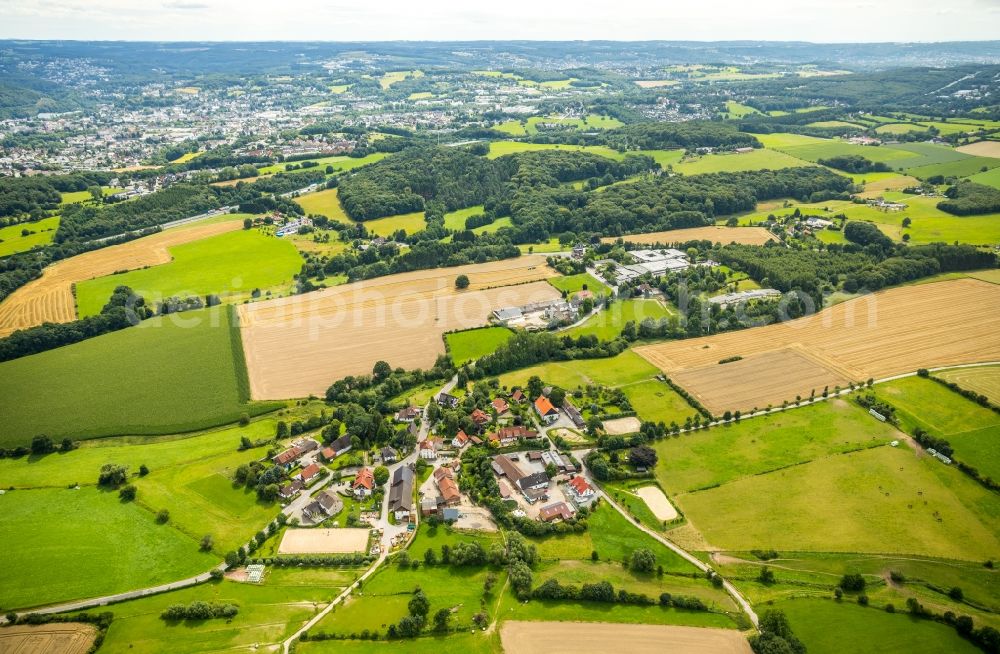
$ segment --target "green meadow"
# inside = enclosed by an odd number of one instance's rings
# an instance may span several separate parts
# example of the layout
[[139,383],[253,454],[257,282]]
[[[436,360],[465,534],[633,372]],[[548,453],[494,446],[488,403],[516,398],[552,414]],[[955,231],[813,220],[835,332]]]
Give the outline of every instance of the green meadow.
[[654,446],[660,456],[656,469],[657,480],[670,494],[687,493],[716,486],[836,454],[884,444],[901,436],[895,429],[874,419],[861,408],[846,400],[834,399],[804,407],[775,413],[664,439]]
[[[1000,415],[966,398],[935,381],[918,377],[908,377],[877,385],[876,391],[879,396],[894,406],[904,429],[911,432],[918,427],[935,436],[942,437],[950,443],[955,451],[954,457],[978,469],[980,473],[993,479],[1000,479]],[[967,370],[975,372],[976,368],[952,370],[952,375]]]
[[243,414],[273,409],[274,404],[248,404],[246,370],[227,306],[150,319],[137,326],[27,357],[0,363],[0,411],[4,416],[0,446],[24,445],[36,434],[46,434],[55,439],[66,437],[81,439],[127,434],[162,434],[196,430],[236,421]]
[[1000,166],[1000,159],[984,157],[970,157],[965,159],[910,168],[907,169],[907,174],[923,179],[939,175],[946,177],[965,177],[982,173]]
[[751,152],[741,153],[727,153],[702,155],[673,165],[674,170],[686,175],[691,175],[722,172],[733,172],[768,169],[774,170],[779,169],[812,165],[807,161],[777,150],[767,149],[756,149]]
[[546,363],[503,374],[499,378],[500,383],[508,388],[525,385],[531,376],[538,376],[545,382],[570,390],[590,384],[600,384],[616,387],[647,380],[659,374],[659,370],[631,350],[627,350],[616,356],[604,359],[584,359]]
[[658,300],[635,298],[613,302],[610,307],[587,319],[584,323],[565,332],[568,335],[577,337],[584,335],[593,335],[602,340],[612,340],[620,335],[622,329],[627,322],[631,321],[637,325],[645,319],[657,320],[675,315],[674,311]]
[[[134,503],[121,503],[116,492],[106,492],[90,486],[76,490],[66,488],[11,491],[0,497],[4,520],[0,522],[0,535],[4,542],[4,565],[0,571],[0,604],[4,609],[21,608],[114,593],[176,580],[204,572],[219,562],[215,555],[199,552],[198,542],[168,524],[156,525],[153,514]],[[90,475],[95,481],[98,472],[95,468]]]
[[355,223],[346,213],[340,204],[337,187],[303,195],[293,200],[308,214],[315,214],[322,215],[333,221],[348,224]]
[[400,230],[404,230],[408,234],[413,234],[423,230],[426,226],[425,213],[422,211],[392,216],[366,221],[363,224],[369,232],[379,236],[388,237]]
[[547,150],[563,150],[588,152],[617,160],[622,160],[625,154],[604,146],[585,146],[558,144],[545,144],[509,141],[495,141],[490,143],[490,150],[487,158],[494,159],[506,155],[521,152]]
[[[413,639],[390,641],[380,641],[378,645],[378,654],[504,654],[497,630],[490,634],[470,633],[461,633],[444,636],[429,634]],[[296,646],[296,652],[303,654],[372,654],[372,641],[360,640],[326,640],[300,643]]]
[[505,344],[514,333],[506,327],[486,327],[484,328],[449,333],[445,335],[445,341],[452,360],[457,366],[477,359],[496,350],[501,345]]
[[[60,221],[60,216],[52,216],[35,222],[23,223],[0,228],[0,257],[2,257],[29,250],[37,246],[46,245],[52,241]],[[28,235],[21,235],[24,230],[30,231]]]
[[451,230],[464,230],[466,227],[466,220],[470,217],[476,215],[481,215],[484,211],[484,205],[478,205],[449,212],[444,215],[444,227]]
[[951,626],[911,617],[903,613],[890,614],[879,608],[859,606],[851,601],[836,602],[832,600],[798,599],[775,604],[774,608],[785,612],[794,633],[808,649],[809,654],[866,654],[872,652],[907,654],[936,654],[942,652],[957,654],[974,654],[981,651],[969,642],[961,638]]
[[345,155],[337,155],[293,162],[279,163],[258,168],[259,175],[268,175],[287,172],[292,174],[314,170],[316,167],[299,168],[288,172],[285,165],[292,164],[300,165],[306,161],[316,163],[321,170],[328,166],[332,166],[335,172],[348,171],[380,160],[386,157],[389,153],[377,152],[361,157],[353,157]]
[[964,389],[985,395],[995,404],[1000,404],[1000,366],[996,365],[989,366],[979,366],[967,368],[958,368],[935,372],[934,376],[957,384]]
[[732,119],[739,119],[751,114],[760,113],[757,109],[732,100],[726,100],[726,117]]
[[[168,654],[174,652],[213,652],[250,650],[273,651],[268,645],[277,645],[289,637],[353,580],[352,571],[333,569],[315,569],[297,570],[269,568],[261,585],[229,581],[214,582],[155,596],[118,604],[113,607],[115,617],[100,651],[114,654],[140,651],[151,654]],[[174,603],[188,604],[195,601],[238,605],[239,613],[230,620],[166,622],[159,617],[161,612]]]
[[610,293],[610,289],[587,272],[573,275],[553,277],[546,280],[555,288],[571,296],[582,290],[590,290],[595,296]]
[[[711,546],[740,551],[772,547],[781,551],[865,552],[900,553],[966,560],[982,561],[993,557],[1000,547],[1000,498],[964,474],[929,457],[917,457],[905,442],[895,448],[887,446],[822,458],[768,473],[737,479],[710,489],[672,496],[691,524]],[[670,484],[669,476],[661,475],[660,479]]]
[[641,420],[655,422],[661,422],[669,426],[672,422],[682,426],[687,418],[692,418],[698,413],[690,404],[667,384],[655,379],[650,379],[641,382],[630,384],[621,388]]
[[994,187],[1000,189],[1000,167],[995,167],[985,172],[979,172],[967,178],[974,182]]
[[170,263],[80,282],[76,284],[78,312],[82,317],[98,314],[117,286],[127,285],[140,295],[153,302],[166,297],[217,294],[222,298],[238,299],[249,295],[252,290],[278,287],[290,283],[301,268],[301,258],[293,244],[289,240],[267,235],[252,229],[231,232],[170,248],[173,259]]

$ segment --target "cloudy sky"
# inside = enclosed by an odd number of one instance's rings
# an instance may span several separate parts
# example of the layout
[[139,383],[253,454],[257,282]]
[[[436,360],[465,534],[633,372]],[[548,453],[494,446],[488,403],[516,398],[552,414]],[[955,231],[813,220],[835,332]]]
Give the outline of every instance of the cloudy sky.
[[819,42],[980,40],[1000,38],[1000,0],[484,0],[320,0],[316,2],[283,2],[279,0],[0,0],[0,38],[53,39],[173,40],[439,40],[532,39],[801,40]]

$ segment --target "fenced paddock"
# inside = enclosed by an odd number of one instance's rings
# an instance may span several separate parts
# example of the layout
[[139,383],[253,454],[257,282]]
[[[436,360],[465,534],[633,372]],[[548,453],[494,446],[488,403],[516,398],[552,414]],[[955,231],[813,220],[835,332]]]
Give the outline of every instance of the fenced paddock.
[[366,552],[368,548],[369,529],[361,528],[340,528],[336,529],[290,529],[285,532],[279,547],[279,554],[328,554]]

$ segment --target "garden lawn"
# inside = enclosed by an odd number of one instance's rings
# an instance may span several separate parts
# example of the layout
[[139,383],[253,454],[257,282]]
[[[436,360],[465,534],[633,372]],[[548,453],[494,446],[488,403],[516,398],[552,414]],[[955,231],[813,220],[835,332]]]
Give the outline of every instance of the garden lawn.
[[[46,245],[52,241],[60,221],[60,216],[53,216],[34,222],[18,224],[0,228],[0,258],[8,255],[29,250],[37,246]],[[27,230],[32,233],[22,237],[22,230]]]
[[546,363],[501,375],[499,380],[502,385],[511,388],[515,386],[525,386],[529,377],[537,375],[546,383],[557,385],[568,391],[594,383],[615,387],[650,379],[659,374],[659,370],[629,349],[614,357],[598,359],[585,359]]
[[736,480],[839,453],[885,444],[901,436],[892,426],[876,420],[860,407],[844,399],[832,399],[803,407],[771,414],[664,439],[654,445],[659,455],[656,471],[657,478],[670,495],[712,487]]
[[173,259],[170,263],[80,282],[75,285],[79,316],[84,317],[98,314],[118,285],[127,285],[150,303],[169,297],[202,296],[215,293],[224,299],[237,299],[248,296],[253,289],[266,289],[290,283],[301,268],[302,259],[294,245],[288,240],[266,235],[257,230],[240,230],[173,247],[170,251]]
[[[346,582],[342,571],[335,569],[318,569],[294,570],[268,567],[263,583],[259,585],[228,581],[216,582],[114,605],[115,619],[107,633],[101,652],[111,654],[141,652],[152,654],[180,652],[215,652],[259,649],[261,645],[276,645],[286,639],[341,591]],[[174,604],[189,604],[195,601],[238,605],[239,613],[232,620],[219,619],[196,621],[166,622],[159,617],[163,610]]]
[[0,446],[8,447],[27,443],[33,436],[44,433],[57,440],[67,436],[77,439],[133,434],[163,434],[197,430],[236,421],[243,413],[260,413],[277,407],[275,403],[248,404],[248,385],[241,347],[227,306],[150,319],[137,326],[27,357],[0,363],[0,413],[5,417],[0,430]]
[[325,216],[333,221],[348,224],[354,223],[343,209],[339,200],[338,189],[334,188],[303,195],[293,200],[308,214],[316,214]]
[[777,150],[767,149],[755,149],[751,152],[739,153],[709,154],[675,164],[673,168],[677,172],[688,175],[723,172],[735,172],[767,169],[774,170],[793,167],[810,166],[810,162]]
[[831,600],[802,599],[777,603],[774,608],[785,612],[794,633],[808,649],[809,654],[866,654],[872,652],[887,654],[937,654],[944,651],[953,654],[977,654],[979,649],[959,636],[953,627],[928,620],[917,619],[901,613],[890,614],[876,607],[862,607],[847,601],[839,603]]
[[177,580],[206,571],[218,562],[218,557],[200,552],[197,542],[169,525],[156,525],[153,514],[134,503],[121,503],[116,492],[106,492],[89,487],[78,490],[56,489],[12,491],[0,497],[0,510],[5,518],[0,523],[0,536],[4,543],[4,564],[0,573],[0,604],[4,609],[21,608],[115,593]]
[[736,480],[715,488],[671,497],[709,545],[726,549],[747,551],[772,547],[780,551],[869,552],[912,554],[964,560],[982,561],[993,557],[1000,547],[1000,498],[963,473],[930,457],[918,457],[902,442],[898,448],[884,447],[829,457],[769,473]]
[[454,363],[459,366],[467,362],[475,360],[494,351],[501,345],[505,344],[514,333],[506,327],[486,327],[483,328],[445,334],[445,341],[450,355]]
[[584,335],[593,335],[602,340],[612,340],[620,335],[622,329],[627,322],[632,321],[638,326],[644,319],[660,320],[676,313],[658,300],[652,299],[635,298],[621,301],[614,301],[610,307],[587,319],[583,324],[566,331],[567,335],[578,337]]
[[667,384],[655,379],[651,379],[621,387],[640,420],[654,422],[662,422],[669,426],[672,422],[682,426],[687,418],[692,418],[698,413],[690,404]]
[[[896,407],[897,416],[905,429],[911,432],[918,427],[935,436],[942,437],[953,446],[955,458],[978,469],[980,473],[995,480],[1000,478],[1000,415],[966,398],[935,381],[918,377],[908,377],[877,385],[876,389],[877,395]],[[976,371],[977,367],[952,371],[952,375],[965,371]]]
[[600,295],[606,295],[610,294],[610,289],[588,273],[581,273],[579,274],[548,278],[547,281],[555,288],[571,296],[582,290],[590,290],[595,296]]

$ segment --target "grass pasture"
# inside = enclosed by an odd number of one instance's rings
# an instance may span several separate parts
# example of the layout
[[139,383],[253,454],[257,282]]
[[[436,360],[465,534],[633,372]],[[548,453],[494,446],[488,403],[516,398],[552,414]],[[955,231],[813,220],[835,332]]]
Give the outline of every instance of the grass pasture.
[[21,608],[124,591],[179,579],[206,571],[218,562],[217,556],[198,552],[198,542],[169,525],[156,525],[153,514],[134,503],[121,503],[116,493],[86,487],[78,490],[64,489],[18,490],[0,496],[4,520],[0,522],[0,533],[5,543],[4,565],[0,575],[0,604],[4,609]]
[[849,155],[860,155],[874,162],[880,162],[888,164],[895,168],[907,164],[907,160],[918,158],[918,154],[894,147],[884,146],[864,146],[833,139],[821,139],[817,141],[799,145],[789,145],[777,148],[782,152],[797,158],[813,162],[831,157]]
[[969,157],[964,159],[935,164],[926,165],[907,169],[907,174],[922,179],[939,175],[946,177],[965,177],[983,173],[1000,165],[1000,159],[996,159],[984,157]]
[[503,374],[499,378],[501,384],[509,388],[526,385],[528,379],[536,374],[544,381],[561,387],[568,391],[594,383],[610,386],[622,386],[651,379],[658,373],[657,369],[629,349],[616,356],[604,359],[584,359],[546,363]]
[[426,226],[425,215],[423,211],[380,218],[363,222],[366,228],[371,233],[385,237],[389,237],[399,230],[403,230],[408,234],[413,234],[423,230]]
[[[391,641],[379,641],[378,646],[378,654],[504,654],[496,632],[490,635],[461,632],[445,636],[428,633],[420,638]],[[325,641],[310,641],[297,644],[296,651],[302,654],[372,654],[372,641],[362,640],[327,640]]]
[[481,215],[484,211],[483,205],[478,205],[449,212],[444,215],[444,224],[445,228],[453,230],[464,230],[466,227],[466,221],[470,216]]
[[494,326],[445,334],[445,339],[449,353],[454,363],[459,366],[467,362],[475,360],[494,351],[501,345],[505,344],[513,334],[511,330],[505,327]]
[[[254,409],[246,404],[246,372],[238,349],[234,349],[229,313],[226,306],[147,320],[138,326],[93,338],[86,341],[0,364],[0,412],[5,416],[0,435],[0,446],[25,444],[34,436],[43,432],[57,440],[65,436],[82,439],[113,435],[178,433],[236,421],[243,413]],[[53,398],[59,398],[58,406],[53,404]]]
[[76,283],[78,312],[81,317],[97,315],[118,285],[126,285],[148,300],[154,302],[167,297],[216,294],[224,300],[248,297],[253,288],[264,289],[279,287],[290,283],[301,267],[301,258],[290,240],[273,237],[256,230],[240,230],[169,248],[173,260],[169,263],[119,274],[106,276]]
[[626,323],[632,321],[637,325],[645,319],[659,320],[676,314],[661,301],[654,299],[635,298],[613,302],[610,307],[589,318],[582,324],[566,331],[567,335],[578,337],[584,335],[593,335],[602,340],[612,340],[618,336]]
[[985,172],[979,172],[967,178],[974,182],[994,187],[1000,189],[1000,167],[995,167]]
[[743,153],[725,153],[704,155],[682,161],[674,165],[674,170],[685,175],[690,175],[723,172],[735,172],[768,169],[772,170],[811,165],[809,161],[804,160],[790,153],[769,149],[756,149],[751,152]]
[[[46,245],[52,241],[60,221],[60,216],[52,216],[35,222],[23,223],[0,228],[0,258],[13,254],[30,250],[35,247]],[[30,231],[28,235],[21,235],[24,230]]]
[[610,289],[606,285],[599,281],[588,273],[579,273],[581,274],[552,277],[547,280],[550,284],[558,290],[571,296],[582,290],[590,290],[595,296],[610,293]]
[[942,652],[957,654],[974,654],[980,650],[959,636],[952,627],[927,620],[916,619],[902,613],[889,614],[879,608],[858,606],[854,602],[811,599],[778,602],[774,608],[785,612],[794,633],[807,646],[809,654],[865,654],[878,651],[888,654],[935,654]]
[[675,422],[682,426],[687,418],[692,418],[698,413],[685,399],[665,383],[654,379],[650,379],[622,387],[634,410],[643,421],[662,422],[668,425]]
[[333,221],[348,224],[355,222],[346,214],[340,203],[337,188],[318,191],[300,196],[294,200],[308,214],[316,214],[325,216]]
[[906,445],[895,448],[887,446],[823,458],[808,463],[732,481],[715,488],[671,497],[706,541],[714,546],[742,551],[772,547],[782,551],[871,552],[910,554],[979,561],[993,557],[1000,546],[1000,526],[995,519],[1000,511],[1000,498],[957,470],[928,457],[919,457]]

